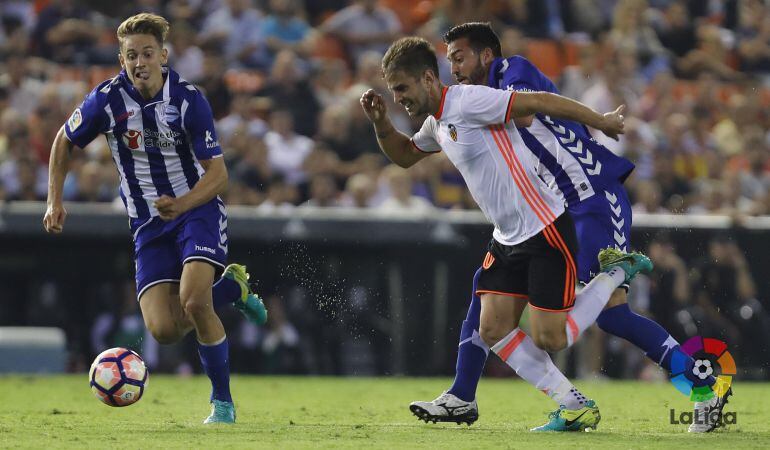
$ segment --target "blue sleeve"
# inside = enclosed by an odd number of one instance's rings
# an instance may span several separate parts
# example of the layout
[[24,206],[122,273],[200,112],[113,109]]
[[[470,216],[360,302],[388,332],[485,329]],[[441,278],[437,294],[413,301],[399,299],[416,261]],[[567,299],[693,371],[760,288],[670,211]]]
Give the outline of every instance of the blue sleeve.
[[190,142],[195,155],[198,160],[207,160],[223,154],[217,138],[212,111],[207,100],[200,92],[196,90],[186,111],[184,117],[184,125]]
[[101,85],[95,89],[86,97],[79,107],[75,109],[64,125],[66,135],[71,142],[80,148],[84,148],[94,140],[98,135],[107,131],[110,121],[105,110],[107,95],[99,91]]
[[508,89],[519,91],[542,91],[554,93],[558,93],[558,90],[552,81],[545,76],[538,68],[525,58],[519,56],[515,56],[507,59],[508,66],[503,75],[503,85]]

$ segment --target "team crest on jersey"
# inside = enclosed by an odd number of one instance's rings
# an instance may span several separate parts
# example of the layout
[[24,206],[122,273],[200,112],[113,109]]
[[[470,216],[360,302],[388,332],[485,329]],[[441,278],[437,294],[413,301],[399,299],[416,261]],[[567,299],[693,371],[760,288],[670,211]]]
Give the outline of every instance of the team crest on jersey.
[[142,134],[140,131],[134,130],[129,129],[123,133],[122,138],[123,143],[131,150],[137,150],[141,147],[142,143]]
[[175,120],[179,117],[179,110],[174,105],[166,104],[158,104],[156,107],[156,116],[159,121],[167,125]]
[[458,135],[456,127],[452,124],[449,124],[448,126],[449,134],[451,138],[454,142],[457,142],[457,135]]
[[69,119],[68,120],[68,124],[70,131],[74,131],[75,130],[79,127],[82,122],[82,114],[80,108],[76,108]]
[[176,106],[169,104],[168,103],[165,107],[165,115],[166,123],[168,123],[172,122],[176,120],[180,117],[180,113],[178,108]]

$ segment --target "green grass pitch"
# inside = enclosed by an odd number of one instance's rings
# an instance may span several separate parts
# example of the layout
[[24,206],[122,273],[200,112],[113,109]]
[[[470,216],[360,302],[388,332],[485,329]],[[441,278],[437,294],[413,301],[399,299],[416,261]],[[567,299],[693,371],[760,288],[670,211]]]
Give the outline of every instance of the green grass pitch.
[[711,434],[689,435],[685,425],[670,425],[670,410],[688,411],[691,403],[669,384],[634,382],[578,382],[578,387],[598,402],[603,416],[598,431],[587,433],[534,434],[527,429],[542,424],[554,403],[522,381],[483,378],[478,394],[481,418],[472,426],[449,424],[426,424],[413,417],[406,406],[413,400],[430,400],[450,385],[450,379],[269,377],[233,376],[232,387],[239,415],[236,426],[204,426],[200,423],[208,413],[208,380],[201,377],[152,376],[143,400],[127,408],[109,408],[93,398],[84,375],[47,377],[0,376],[0,448],[267,448],[284,449],[307,448],[439,448],[443,449],[512,448],[665,448],[770,448],[770,425],[762,409],[770,403],[770,385],[737,382],[727,410],[736,412],[736,424]]

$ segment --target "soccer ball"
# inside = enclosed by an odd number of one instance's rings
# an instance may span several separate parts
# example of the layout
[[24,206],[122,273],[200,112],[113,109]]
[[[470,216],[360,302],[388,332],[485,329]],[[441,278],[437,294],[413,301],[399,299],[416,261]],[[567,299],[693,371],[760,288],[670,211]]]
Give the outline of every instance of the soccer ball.
[[106,350],[97,356],[91,366],[89,373],[89,380],[92,391],[98,399],[109,406],[120,407],[127,406],[137,402],[142,396],[148,381],[148,371],[143,360],[137,353],[125,348],[118,347]]

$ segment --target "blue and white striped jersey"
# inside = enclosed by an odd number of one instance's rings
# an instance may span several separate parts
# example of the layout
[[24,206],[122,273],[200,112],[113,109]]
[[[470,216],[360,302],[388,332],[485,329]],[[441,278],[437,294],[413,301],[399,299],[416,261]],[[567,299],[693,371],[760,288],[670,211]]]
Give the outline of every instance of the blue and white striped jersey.
[[[539,161],[538,173],[543,177],[547,184],[561,194],[568,207],[573,207],[610,185],[624,181],[634,168],[634,164],[626,159],[616,155],[593,139],[585,126],[575,122],[551,118],[547,115],[537,114],[530,127],[518,129],[526,145],[535,155]],[[544,91],[559,94],[558,88],[528,60],[518,55],[508,58],[498,58],[492,64],[487,85],[494,88],[521,91]]]
[[100,134],[105,134],[120,176],[120,194],[130,217],[143,219],[159,215],[152,203],[163,194],[178,197],[190,191],[204,173],[199,161],[222,156],[222,152],[218,142],[211,109],[203,94],[172,70],[164,68],[165,81],[162,89],[155,98],[146,101],[134,87],[124,71],[112,79],[104,81],[89,94],[66,122],[65,129],[67,136],[72,143],[82,148],[86,146]]

